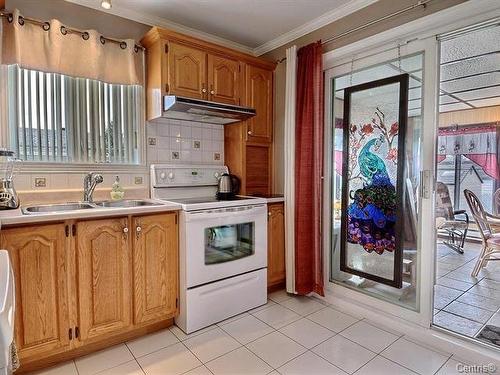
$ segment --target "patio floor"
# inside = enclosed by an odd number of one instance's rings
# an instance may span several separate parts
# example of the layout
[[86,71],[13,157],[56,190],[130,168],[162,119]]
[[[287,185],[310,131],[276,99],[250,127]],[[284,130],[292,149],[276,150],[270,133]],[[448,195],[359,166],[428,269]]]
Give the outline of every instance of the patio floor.
[[[487,325],[491,328],[500,327],[500,262],[490,262],[485,269],[481,270],[477,278],[472,277],[471,273],[480,250],[480,243],[466,243],[464,254],[459,254],[439,242],[437,249],[437,270],[434,300],[434,324],[469,337],[476,337]],[[488,340],[482,339],[496,345],[500,346],[500,342]]]

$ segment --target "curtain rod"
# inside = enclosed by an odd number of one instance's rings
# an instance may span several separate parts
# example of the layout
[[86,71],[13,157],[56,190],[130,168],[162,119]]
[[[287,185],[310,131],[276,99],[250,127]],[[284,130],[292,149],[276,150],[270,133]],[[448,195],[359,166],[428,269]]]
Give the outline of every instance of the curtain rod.
[[[49,31],[51,26],[49,21],[41,21],[36,19],[25,17],[20,15],[18,19],[18,23],[22,26],[27,22],[41,27],[45,31]],[[88,40],[90,36],[87,31],[81,31],[77,29],[67,27],[62,25],[60,28],[61,35],[76,34],[81,36],[84,40]],[[103,45],[107,42],[113,43],[119,45],[121,49],[126,49],[127,45],[126,41],[107,37],[100,35],[100,41]],[[0,10],[0,17],[6,18],[9,23],[13,22],[14,17],[12,12],[4,10]],[[144,51],[146,49],[144,47],[138,44],[134,44],[134,51],[137,52],[140,50]]]
[[[412,5],[379,18],[368,22],[364,24],[348,30],[339,34],[326,39],[321,42],[322,45],[328,44],[341,38],[351,34],[365,29],[388,19],[392,18],[410,11],[417,8],[422,7],[425,9],[428,3],[433,0],[419,0],[418,2]],[[285,56],[284,58],[277,60],[277,63],[281,63],[287,60]]]

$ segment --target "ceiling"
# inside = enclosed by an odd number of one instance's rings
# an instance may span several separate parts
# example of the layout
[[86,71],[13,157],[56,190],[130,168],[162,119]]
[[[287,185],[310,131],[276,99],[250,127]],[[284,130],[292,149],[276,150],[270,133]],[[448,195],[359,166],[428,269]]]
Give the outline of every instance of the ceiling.
[[[113,8],[108,12],[144,23],[172,28],[179,31],[205,34],[200,36],[211,36],[213,41],[223,41],[232,46],[249,52],[264,53],[358,10],[378,0],[167,0],[112,0]],[[100,6],[100,0],[66,0],[71,2],[105,11]]]
[[[500,43],[500,26],[499,24],[454,36],[441,42],[440,55],[440,88],[439,109],[440,113],[500,105]],[[336,98],[343,100],[344,88],[354,85],[399,74],[402,72],[410,74],[408,111],[410,117],[415,116],[420,116],[422,103],[421,83],[422,79],[422,61],[420,55],[405,57],[400,61],[395,60],[350,74],[339,77],[335,79]]]

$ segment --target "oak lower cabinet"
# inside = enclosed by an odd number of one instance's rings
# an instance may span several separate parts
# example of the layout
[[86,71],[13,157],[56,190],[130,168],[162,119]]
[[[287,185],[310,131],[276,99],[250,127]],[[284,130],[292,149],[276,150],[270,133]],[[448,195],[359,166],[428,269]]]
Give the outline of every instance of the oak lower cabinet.
[[2,248],[8,250],[14,270],[16,287],[15,339],[21,360],[31,357],[40,357],[52,352],[68,349],[70,345],[70,339],[68,333],[70,327],[68,307],[68,261],[66,246],[65,226],[61,224],[54,224],[8,229],[2,228],[1,235]]
[[286,277],[285,260],[285,241],[284,218],[284,203],[272,203],[268,205],[268,288],[270,288],[284,285]]
[[131,296],[132,292],[131,263],[131,256],[129,241],[128,218],[119,218],[115,219],[105,219],[77,222],[76,227],[76,257],[79,323],[75,332],[82,343],[105,337],[111,333],[127,329],[131,326]]
[[165,214],[152,216],[134,217],[132,228],[135,233],[133,238],[134,290],[134,323],[139,324],[166,319],[177,314],[178,310],[177,292],[178,288],[178,245],[177,218],[176,214]]
[[67,221],[61,223],[2,228],[0,235],[1,247],[8,250],[13,264],[16,288],[15,338],[21,362],[21,372],[46,366],[100,349],[170,325],[178,312],[178,221],[176,212],[91,220]]

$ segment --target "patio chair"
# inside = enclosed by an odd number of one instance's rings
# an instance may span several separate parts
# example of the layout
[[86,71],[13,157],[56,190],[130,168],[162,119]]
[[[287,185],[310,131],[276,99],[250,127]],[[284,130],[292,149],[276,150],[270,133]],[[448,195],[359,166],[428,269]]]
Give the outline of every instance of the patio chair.
[[500,260],[500,255],[495,255],[500,253],[500,233],[497,232],[500,225],[500,217],[491,214],[485,211],[482,204],[476,195],[471,190],[464,190],[464,194],[471,211],[473,217],[478,227],[482,240],[482,248],[480,254],[477,259],[476,264],[471,274],[472,277],[477,277],[481,269],[485,267],[489,261]]
[[469,217],[465,210],[453,210],[448,187],[443,182],[436,182],[436,223],[437,229],[446,232],[448,236],[448,240],[443,241],[444,244],[453,250],[461,254],[465,253],[463,249],[469,225]]

